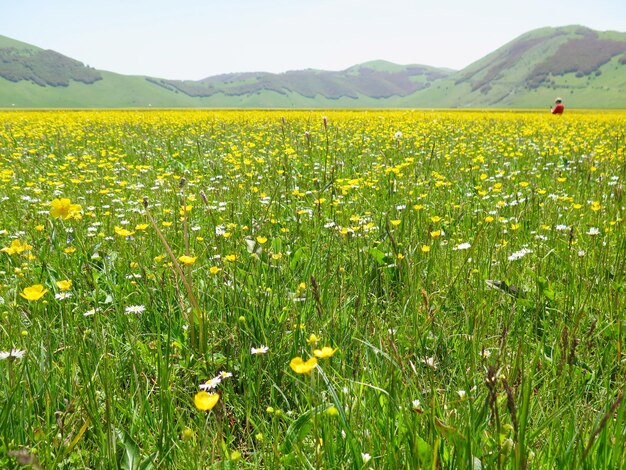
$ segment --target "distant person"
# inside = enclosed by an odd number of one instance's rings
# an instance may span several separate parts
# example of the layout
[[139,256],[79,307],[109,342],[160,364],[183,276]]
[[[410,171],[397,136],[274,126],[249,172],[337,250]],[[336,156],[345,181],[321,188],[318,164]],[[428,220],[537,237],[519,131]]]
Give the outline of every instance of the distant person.
[[554,114],[559,114],[559,115],[563,114],[565,108],[561,98],[556,98],[554,107],[551,108],[551,113]]

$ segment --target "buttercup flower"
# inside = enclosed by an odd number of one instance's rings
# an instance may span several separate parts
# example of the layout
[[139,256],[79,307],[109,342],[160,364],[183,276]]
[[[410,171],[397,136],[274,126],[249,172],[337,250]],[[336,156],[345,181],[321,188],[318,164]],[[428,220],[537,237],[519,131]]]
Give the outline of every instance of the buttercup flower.
[[20,254],[27,250],[31,250],[33,247],[26,242],[21,242],[16,239],[11,242],[10,247],[3,247],[0,251],[5,252],[10,255],[16,254]]
[[194,403],[197,409],[204,411],[208,411],[214,408],[214,407],[218,402],[220,398],[220,395],[216,393],[208,393],[205,391],[200,391],[195,395],[194,399]]
[[61,281],[56,281],[56,284],[61,291],[66,291],[70,289],[72,285],[72,281],[70,280],[59,280]]
[[128,237],[133,235],[135,233],[121,227],[116,226],[114,229],[115,233],[120,236],[124,237]]
[[42,286],[44,285],[37,284],[32,286],[24,288],[20,296],[30,301],[37,301],[49,291]]
[[183,255],[178,258],[179,261],[185,265],[192,265],[196,262],[197,258],[198,257],[186,256],[188,255]]
[[57,218],[61,218],[64,220],[75,218],[80,218],[81,206],[77,204],[72,204],[69,198],[58,198],[51,201],[51,205],[50,216]]
[[326,346],[321,349],[317,349],[313,351],[314,355],[318,358],[322,358],[323,359],[332,357],[337,350],[337,348],[334,349],[330,347]]
[[290,366],[293,371],[299,374],[305,374],[310,373],[313,368],[317,365],[317,358],[313,357],[309,359],[305,362],[301,357],[294,357],[290,362]]

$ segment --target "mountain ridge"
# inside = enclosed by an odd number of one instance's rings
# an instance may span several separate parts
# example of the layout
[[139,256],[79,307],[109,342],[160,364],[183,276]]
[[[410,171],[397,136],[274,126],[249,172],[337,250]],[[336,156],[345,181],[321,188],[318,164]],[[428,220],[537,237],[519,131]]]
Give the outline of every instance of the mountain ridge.
[[544,107],[558,95],[579,107],[626,107],[626,33],[614,31],[597,31],[579,25],[535,29],[521,35],[459,71],[417,64],[401,65],[382,60],[369,61],[337,71],[307,69],[286,71],[282,73],[254,72],[220,74],[197,80],[175,80],[144,76],[129,76],[95,69],[57,52],[0,36],[0,107],[299,107],[513,107]]

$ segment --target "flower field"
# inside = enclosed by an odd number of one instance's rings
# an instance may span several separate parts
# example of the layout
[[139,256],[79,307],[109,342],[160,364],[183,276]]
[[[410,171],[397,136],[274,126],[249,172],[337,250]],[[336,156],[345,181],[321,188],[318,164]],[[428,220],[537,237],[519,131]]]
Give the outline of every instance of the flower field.
[[626,166],[626,113],[569,113],[562,117],[530,112],[466,112],[118,111],[16,112],[0,112],[0,467],[65,468],[560,468],[619,468],[626,458],[624,324],[626,243],[624,218]]

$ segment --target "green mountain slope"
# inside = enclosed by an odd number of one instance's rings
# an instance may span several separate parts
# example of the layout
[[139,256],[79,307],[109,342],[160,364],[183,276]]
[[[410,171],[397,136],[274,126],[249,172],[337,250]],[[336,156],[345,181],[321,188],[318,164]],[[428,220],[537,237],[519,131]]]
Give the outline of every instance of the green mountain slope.
[[295,93],[309,99],[336,100],[343,98],[358,99],[363,96],[375,99],[407,96],[415,92],[429,87],[433,83],[449,75],[449,71],[426,66],[416,65],[401,66],[380,61],[355,66],[343,71],[336,72],[313,70],[292,71],[279,74],[263,73],[251,73],[229,74],[211,77],[198,81],[181,81],[158,79],[151,79],[152,82],[169,90],[175,90],[192,97],[210,97],[219,94],[232,97],[248,95],[268,91],[283,95]]
[[549,106],[556,96],[561,96],[568,107],[603,107],[626,108],[626,32],[598,32],[578,25],[557,28],[543,28],[524,34],[460,71],[417,65],[399,65],[384,61],[375,61],[359,64],[342,71],[303,70],[274,74],[264,72],[223,74],[196,81],[174,80],[140,76],[127,76],[94,69],[59,53],[0,36],[0,107],[240,107],[309,108],[332,107],[351,108],[364,107],[491,107],[512,108]]
[[607,107],[626,108],[626,33],[608,32],[598,32],[578,25],[558,28],[542,28],[521,36],[467,67],[438,82],[431,89],[415,93],[406,99],[406,104],[412,106],[468,107],[544,107],[552,103],[556,96],[561,96],[568,105],[578,107]]

